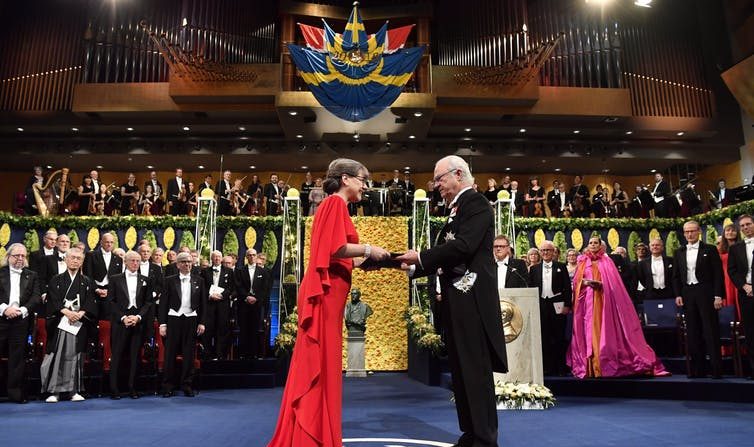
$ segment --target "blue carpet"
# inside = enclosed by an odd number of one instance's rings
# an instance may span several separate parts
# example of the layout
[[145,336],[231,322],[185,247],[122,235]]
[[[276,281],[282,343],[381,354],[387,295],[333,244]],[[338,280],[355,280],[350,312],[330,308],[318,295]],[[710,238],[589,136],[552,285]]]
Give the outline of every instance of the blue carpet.
[[[127,398],[117,401],[101,398],[80,403],[64,402],[53,404],[34,402],[26,405],[0,404],[0,436],[4,446],[90,446],[123,445],[175,447],[206,446],[265,446],[275,425],[282,388],[271,389],[219,390],[206,391],[191,399],[179,395],[170,399],[149,396],[135,401]],[[544,411],[499,411],[500,431],[500,446],[694,446],[750,446],[754,435],[754,404],[735,403],[563,397],[555,408]],[[454,442],[458,435],[455,411],[446,388],[428,387],[397,374],[380,374],[363,379],[344,379],[344,438],[396,438],[378,442],[346,441],[347,447],[422,446],[442,446]],[[432,444],[410,443],[410,439],[436,441]]]

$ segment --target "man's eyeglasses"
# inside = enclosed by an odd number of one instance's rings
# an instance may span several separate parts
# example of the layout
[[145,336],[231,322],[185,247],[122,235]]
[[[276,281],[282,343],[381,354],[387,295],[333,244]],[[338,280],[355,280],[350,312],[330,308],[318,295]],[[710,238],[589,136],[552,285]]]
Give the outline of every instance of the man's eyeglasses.
[[433,183],[437,183],[441,181],[443,177],[444,177],[448,174],[457,170],[459,168],[452,168],[442,174],[439,175],[433,178]]
[[506,248],[510,246],[511,245],[493,245],[493,248]]

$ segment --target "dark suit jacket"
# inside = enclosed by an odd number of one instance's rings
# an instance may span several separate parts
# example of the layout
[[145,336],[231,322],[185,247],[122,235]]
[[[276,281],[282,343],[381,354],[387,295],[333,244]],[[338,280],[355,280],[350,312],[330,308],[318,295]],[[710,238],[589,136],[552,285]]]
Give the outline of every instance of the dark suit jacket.
[[671,195],[671,191],[669,183],[663,179],[656,187],[656,189],[653,189],[654,193],[653,194],[654,197],[661,197],[665,198]]
[[[160,299],[158,318],[160,324],[167,324],[169,311],[171,309],[177,311],[181,308],[181,286],[180,275],[175,275],[165,278],[165,288]],[[204,281],[201,276],[192,273],[190,281],[191,283],[191,309],[197,312],[197,318],[198,324],[205,324],[204,316],[204,312],[208,298],[207,291]]]
[[106,276],[110,276],[122,273],[123,261],[120,257],[112,253],[109,269],[107,270],[101,248],[87,253],[83,266],[84,273],[95,281],[102,281]]
[[[29,269],[36,272],[40,281],[46,280],[47,276],[46,269],[47,265],[46,260],[46,256],[44,249],[40,248],[39,250],[32,252],[29,256]],[[55,246],[53,249],[53,254],[57,254],[57,249]]]
[[[178,183],[175,177],[172,177],[168,182],[167,191],[167,195],[165,199],[167,201],[177,202],[180,191],[179,186],[178,188]],[[182,178],[182,183],[186,183],[186,180]]]
[[390,179],[390,180],[386,182],[385,186],[389,188],[394,185],[398,188],[404,190],[406,190],[406,185],[405,181],[399,179],[399,180],[395,181],[394,179]]
[[[452,327],[456,338],[461,338],[469,325],[476,324],[480,319],[488,340],[489,353],[493,370],[500,372],[507,372],[507,360],[501,312],[497,292],[496,266],[492,252],[494,233],[494,222],[493,213],[488,201],[482,194],[468,189],[457,198],[455,216],[451,217],[439,233],[439,243],[430,249],[422,251],[420,255],[421,265],[413,276],[425,276],[436,272],[441,269],[440,281],[443,299],[449,314],[442,317]],[[476,274],[476,280],[467,292],[460,291],[453,285],[467,270]],[[458,348],[460,352],[462,343],[460,342]],[[475,317],[469,317],[474,312]]]
[[[55,328],[63,316],[61,311],[64,307],[67,292],[69,292],[68,299],[73,299],[77,292],[79,296],[80,310],[85,311],[84,325],[76,338],[76,352],[85,352],[88,339],[86,335],[87,328],[95,325],[98,318],[98,310],[95,293],[95,285],[91,279],[80,272],[75,277],[71,284],[70,276],[66,270],[63,274],[54,275],[50,280],[47,291],[46,310],[47,319],[51,321],[48,327]],[[57,329],[52,334],[48,332],[47,347],[47,352],[53,352],[56,345]]]
[[[282,200],[282,190],[276,189],[276,185],[271,184],[273,183],[269,183],[264,186],[263,195],[267,200],[278,200],[280,205],[280,200]],[[275,195],[280,193],[281,197],[279,199],[275,199]]]
[[[40,301],[40,286],[37,273],[25,267],[21,272],[19,284],[19,307],[26,307],[31,316]],[[9,304],[9,298],[11,286],[10,279],[10,268],[7,266],[0,268],[0,304]]]
[[[113,324],[120,323],[121,319],[127,315],[128,308],[130,303],[126,275],[124,272],[111,277],[108,286],[108,296],[110,304],[110,315]],[[148,278],[140,274],[137,279],[136,304],[139,316],[144,320],[153,303],[151,283]]]
[[271,275],[269,270],[256,266],[254,274],[254,280],[251,284],[248,272],[248,266],[243,266],[236,269],[235,275],[236,295],[239,300],[244,301],[249,294],[249,290],[253,290],[255,298],[257,298],[257,302],[263,305],[266,310],[269,303],[269,299],[271,284]]
[[720,189],[718,188],[712,191],[714,198],[714,204],[720,202],[723,207],[727,206],[735,201],[734,198],[734,191],[728,188],[725,188],[725,193],[722,202],[720,200]]
[[[655,299],[666,298],[668,297],[656,295],[651,266],[652,256],[650,256],[638,262],[636,269],[637,278],[645,288],[645,299]],[[664,255],[662,256],[664,268],[665,288],[671,290],[669,291],[674,292],[673,281],[675,266],[673,260]],[[679,295],[673,295],[674,297]]]
[[[729,253],[727,266],[727,270],[731,280],[739,291],[739,294],[744,296],[746,295],[742,288],[746,283],[746,275],[751,267],[748,262],[747,252],[747,247],[745,241],[741,241],[736,243],[729,248]],[[725,297],[729,300],[734,297]]]
[[[711,296],[725,297],[723,279],[722,264],[716,247],[700,241],[695,272],[697,279],[704,289],[707,294]],[[682,296],[681,292],[683,288],[687,283],[687,278],[686,245],[676,250],[673,260],[674,267],[673,278],[673,285],[675,296]]]
[[58,271],[58,267],[59,255],[57,251],[52,255],[45,257],[45,263],[44,272],[46,276],[40,285],[40,289],[42,294],[46,293],[50,282],[52,278],[59,274]]
[[224,205],[228,205],[230,202],[228,194],[233,185],[229,180],[227,187],[224,179],[220,179],[216,185],[215,192],[218,197],[218,203],[224,202]]
[[[553,261],[552,266],[552,277],[551,288],[554,295],[551,301],[563,301],[565,307],[572,307],[572,295],[571,282],[566,265],[557,261]],[[529,275],[529,286],[539,288],[538,296],[542,298],[543,268],[543,263],[539,263],[531,268]]]
[[[510,257],[509,256],[507,262],[508,264],[505,281],[505,288],[524,288],[529,287],[529,281],[526,263],[523,260]],[[496,265],[496,274],[497,272],[497,263]]]
[[[235,272],[231,269],[220,265],[220,275],[218,281],[218,287],[223,288],[222,299],[227,302],[228,302],[235,291]],[[210,288],[213,284],[213,271],[211,266],[202,270],[201,274],[205,282],[208,293]]]
[[[636,291],[637,287],[636,270],[627,258],[625,258],[619,254],[616,253],[607,255],[611,259],[619,273],[625,288],[632,300],[636,300]],[[670,285],[670,279],[665,283]]]

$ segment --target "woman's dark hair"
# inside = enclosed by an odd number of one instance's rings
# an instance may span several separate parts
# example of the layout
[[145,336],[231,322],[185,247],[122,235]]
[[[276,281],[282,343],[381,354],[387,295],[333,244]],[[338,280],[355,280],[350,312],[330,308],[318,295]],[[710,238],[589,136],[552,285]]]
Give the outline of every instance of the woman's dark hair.
[[368,171],[364,165],[357,161],[345,158],[340,158],[332,161],[329,166],[322,186],[325,193],[329,195],[338,191],[342,185],[342,178],[343,174],[353,177],[359,176],[359,171],[364,171],[364,173],[368,175]]
[[720,253],[728,253],[730,247],[730,243],[728,241],[725,237],[725,231],[729,228],[735,229],[737,238],[739,237],[739,231],[738,227],[734,224],[727,224],[723,229],[722,236],[720,244]]

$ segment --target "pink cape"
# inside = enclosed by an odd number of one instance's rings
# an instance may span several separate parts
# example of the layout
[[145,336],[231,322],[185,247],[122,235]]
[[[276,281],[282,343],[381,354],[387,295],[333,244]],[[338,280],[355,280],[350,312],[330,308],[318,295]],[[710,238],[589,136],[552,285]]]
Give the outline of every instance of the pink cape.
[[[603,251],[595,255],[589,254],[579,256],[577,269],[573,282],[574,300],[573,334],[567,355],[567,364],[571,367],[574,377],[583,378],[589,374],[590,359],[594,353],[594,342],[598,343],[598,363],[601,377],[616,377],[638,375],[669,375],[644,337],[638,316],[615,265]],[[593,311],[599,311],[598,304],[595,308],[595,291],[590,287],[578,287],[582,279],[592,279],[592,262],[596,262],[602,285],[603,302],[602,306],[601,327],[598,340],[593,335],[592,328],[595,321]]]

